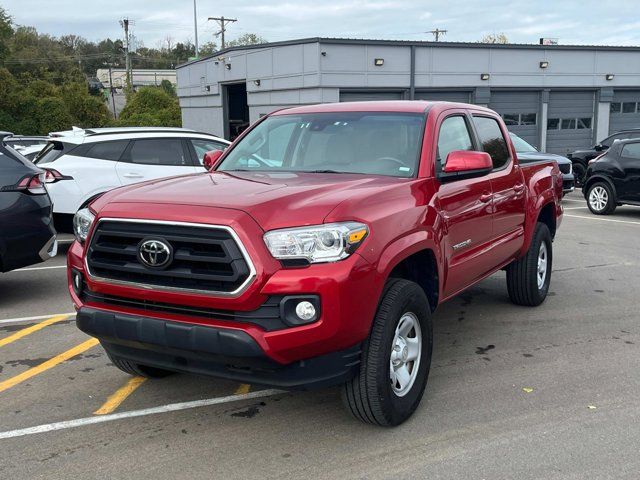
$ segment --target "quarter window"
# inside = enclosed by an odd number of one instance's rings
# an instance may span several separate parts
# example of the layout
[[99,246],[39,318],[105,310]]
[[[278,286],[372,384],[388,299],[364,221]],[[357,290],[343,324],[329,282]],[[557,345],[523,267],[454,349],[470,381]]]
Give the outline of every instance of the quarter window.
[[474,116],[473,119],[483,151],[489,154],[493,161],[493,168],[496,169],[503,167],[509,160],[510,156],[506,141],[498,123],[495,119],[487,117],[480,117]]
[[623,157],[635,159],[640,159],[640,143],[629,143],[624,146],[622,150],[621,155]]
[[466,150],[473,150],[473,146],[470,134],[465,120],[463,116],[451,116],[444,120],[440,127],[438,139],[437,156],[438,165],[445,166],[447,155],[453,151]]
[[191,164],[187,160],[182,144],[181,139],[177,138],[169,139],[145,139],[135,140],[128,154],[128,160],[133,163],[139,164],[169,166],[185,166]]
[[88,151],[83,156],[91,158],[116,161],[119,160],[129,142],[127,139],[123,141],[111,141],[99,142],[91,145]]

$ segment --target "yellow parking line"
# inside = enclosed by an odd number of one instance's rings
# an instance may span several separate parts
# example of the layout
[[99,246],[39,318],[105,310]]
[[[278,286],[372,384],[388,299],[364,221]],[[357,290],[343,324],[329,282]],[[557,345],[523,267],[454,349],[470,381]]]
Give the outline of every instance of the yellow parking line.
[[251,386],[247,384],[242,384],[236,389],[235,394],[236,395],[245,394],[249,393]]
[[91,348],[99,343],[97,339],[92,338],[46,361],[19,374],[4,381],[0,382],[0,393],[51,368]]
[[120,388],[108,398],[104,404],[99,409],[94,412],[95,415],[103,415],[112,413],[117,407],[141,385],[145,382],[146,378],[137,376],[139,377],[134,377],[128,380],[125,385]]
[[0,348],[11,343],[32,333],[42,329],[50,325],[61,321],[67,319],[70,315],[57,315],[31,326],[18,331],[11,335],[0,340]]

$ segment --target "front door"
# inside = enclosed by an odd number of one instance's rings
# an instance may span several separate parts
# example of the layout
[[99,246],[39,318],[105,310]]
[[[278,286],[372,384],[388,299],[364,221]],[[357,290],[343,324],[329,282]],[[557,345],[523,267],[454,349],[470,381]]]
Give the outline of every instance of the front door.
[[[446,265],[443,292],[445,298],[455,294],[488,273],[492,267],[482,253],[491,247],[492,233],[491,201],[492,197],[491,183],[487,176],[478,178],[458,180],[440,184],[437,199],[440,212],[444,222],[444,233],[443,249]],[[451,151],[476,149],[470,127],[470,120],[464,111],[447,113],[439,128],[436,161],[436,172],[441,171],[446,164],[447,156]]]

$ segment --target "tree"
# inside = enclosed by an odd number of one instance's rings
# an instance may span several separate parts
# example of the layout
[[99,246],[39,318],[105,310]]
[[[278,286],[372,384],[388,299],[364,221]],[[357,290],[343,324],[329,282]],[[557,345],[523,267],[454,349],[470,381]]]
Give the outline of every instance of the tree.
[[504,33],[500,33],[498,34],[488,34],[486,35],[482,38],[481,43],[496,44],[508,44],[509,42],[508,38],[507,37]]
[[160,84],[160,88],[166,92],[168,94],[173,97],[176,97],[176,90],[173,84],[167,79],[163,79]]
[[248,33],[241,36],[236,39],[227,42],[226,47],[233,47],[253,45],[267,43],[267,40],[255,34],[251,33]]
[[202,56],[206,56],[211,55],[218,51],[218,47],[216,43],[214,42],[207,42],[199,47],[199,55]]
[[123,126],[153,126],[176,127],[181,126],[181,112],[177,97],[173,97],[159,87],[144,87],[135,92],[130,95],[117,123]]
[[2,63],[9,51],[8,41],[13,34],[12,19],[1,6],[0,9],[0,63]]

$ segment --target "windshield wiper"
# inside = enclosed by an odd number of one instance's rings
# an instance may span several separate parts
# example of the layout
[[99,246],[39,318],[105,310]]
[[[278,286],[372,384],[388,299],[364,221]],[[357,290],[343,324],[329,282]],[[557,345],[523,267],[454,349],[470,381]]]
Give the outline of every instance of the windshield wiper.
[[350,173],[348,172],[339,171],[328,169],[320,169],[316,170],[305,171],[303,170],[299,172],[303,173],[334,173],[339,174]]

